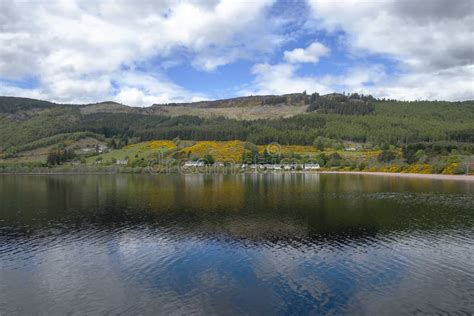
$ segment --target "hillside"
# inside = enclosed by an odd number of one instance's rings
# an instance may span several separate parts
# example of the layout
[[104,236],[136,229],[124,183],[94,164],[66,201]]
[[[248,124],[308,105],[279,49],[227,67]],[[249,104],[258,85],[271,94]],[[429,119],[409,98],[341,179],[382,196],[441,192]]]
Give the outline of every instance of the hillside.
[[189,140],[240,140],[260,144],[272,143],[310,145],[319,137],[345,142],[369,143],[373,145],[390,144],[398,146],[417,143],[440,144],[444,146],[472,148],[474,141],[474,101],[454,102],[435,101],[404,102],[377,100],[369,96],[333,94],[322,96],[315,94],[298,93],[280,96],[253,96],[222,100],[180,104],[153,105],[147,108],[134,108],[113,102],[79,105],[57,104],[45,101],[11,97],[0,97],[0,155],[9,156],[69,139],[76,139],[80,133],[91,133],[120,144],[157,139],[173,139],[177,137]]
[[180,106],[204,108],[219,108],[242,107],[246,108],[249,107],[253,107],[263,105],[289,105],[293,106],[304,105],[307,98],[306,93],[296,93],[292,94],[287,94],[279,96],[272,95],[252,96],[239,97],[235,98],[218,100],[207,101],[203,101],[188,103],[170,103],[165,105],[159,104],[154,104],[153,107],[168,106]]

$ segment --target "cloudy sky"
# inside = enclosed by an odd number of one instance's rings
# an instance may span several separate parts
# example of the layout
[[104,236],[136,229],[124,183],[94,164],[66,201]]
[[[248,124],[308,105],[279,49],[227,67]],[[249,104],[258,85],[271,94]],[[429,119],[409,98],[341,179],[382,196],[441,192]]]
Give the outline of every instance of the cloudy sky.
[[111,100],[135,106],[146,106],[156,103],[179,102],[232,97],[253,94],[279,94],[305,91],[309,93],[350,92],[369,93],[375,96],[410,100],[425,99],[464,100],[474,98],[474,0],[368,0],[364,1],[278,0],[131,1],[21,0],[0,0],[0,95],[23,96],[70,103],[84,103]]

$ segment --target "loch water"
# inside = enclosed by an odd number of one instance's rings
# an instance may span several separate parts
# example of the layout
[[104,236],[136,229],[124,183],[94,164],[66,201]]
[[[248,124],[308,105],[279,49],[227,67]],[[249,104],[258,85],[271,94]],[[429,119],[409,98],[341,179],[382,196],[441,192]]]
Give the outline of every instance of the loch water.
[[470,314],[474,313],[474,182],[361,175],[313,174],[258,174],[254,175],[0,175],[0,314],[40,315],[92,314],[235,315],[322,315]]

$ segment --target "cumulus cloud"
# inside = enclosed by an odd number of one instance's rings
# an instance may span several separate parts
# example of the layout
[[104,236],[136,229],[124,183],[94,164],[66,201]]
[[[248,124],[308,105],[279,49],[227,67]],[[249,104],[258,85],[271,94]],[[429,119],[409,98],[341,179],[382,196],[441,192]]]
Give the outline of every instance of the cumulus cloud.
[[387,77],[383,80],[379,81],[376,85],[361,87],[360,91],[364,93],[369,93],[381,98],[390,98],[402,100],[451,100],[455,101],[470,100],[474,100],[474,65],[453,67],[442,70],[429,72],[412,72],[393,77]]
[[[141,106],[153,103],[190,101],[210,97],[203,93],[191,91],[171,81],[165,74],[168,68],[185,62],[199,71],[212,72],[221,67],[243,59],[253,61],[253,82],[247,84],[238,93],[288,93],[306,90],[319,92],[346,91],[370,93],[380,97],[408,99],[446,99],[451,100],[474,99],[474,13],[473,2],[469,0],[450,1],[446,0],[418,1],[405,0],[359,1],[336,1],[308,0],[310,21],[306,21],[306,7],[295,8],[272,0],[248,1],[221,0],[187,1],[164,0],[160,1],[136,0],[98,1],[86,0],[28,1],[7,1],[0,1],[0,94],[33,97],[60,102],[81,103],[112,99],[131,105]],[[318,41],[319,34],[324,34],[324,39],[341,57],[351,59],[344,74],[334,75],[329,67],[318,67],[332,57],[329,48]],[[310,45],[279,53],[280,61],[273,60],[275,51],[288,41],[297,41],[302,34],[315,37]],[[395,63],[395,69],[387,69],[378,61],[370,61],[375,55]],[[315,70],[311,75],[309,71],[302,72],[303,67]],[[290,11],[279,16],[275,11]],[[33,81],[32,85],[17,83]]]
[[296,73],[298,66],[291,64],[285,63],[276,65],[266,64],[255,64],[252,69],[252,74],[255,75],[255,79],[250,88],[241,89],[240,94],[244,95],[249,94],[261,95],[282,94],[306,91],[320,91],[320,93],[329,92],[328,87],[320,83],[317,78],[310,76],[298,76]]
[[[272,64],[256,64],[252,70],[255,78],[251,88],[242,89],[240,93],[267,94],[291,93],[304,90],[325,93],[337,91],[357,92],[371,94],[377,97],[410,100],[422,99],[455,100],[474,99],[474,10],[472,1],[464,0],[453,2],[446,0],[422,1],[396,0],[372,1],[356,1],[348,2],[338,1],[308,0],[313,14],[313,23],[308,23],[312,31],[325,31],[330,35],[338,37],[343,50],[352,57],[352,64],[340,75],[317,73],[310,75],[299,75],[300,63],[317,63],[321,57],[329,55],[329,49],[316,42],[307,47],[283,52],[286,63]],[[396,62],[397,70],[389,72],[383,65],[368,62],[358,63],[368,57],[381,55]]]
[[299,65],[284,63],[279,64],[256,64],[252,69],[255,78],[251,85],[239,91],[241,95],[254,94],[282,94],[306,91],[309,93],[316,92],[323,94],[335,92],[355,92],[373,95],[380,98],[385,98],[403,100],[469,100],[474,99],[474,66],[461,66],[439,71],[417,73],[413,72],[400,74],[388,74],[384,66],[380,64],[350,67],[343,74],[337,75],[328,74],[298,75]]
[[336,91],[359,92],[366,91],[366,86],[373,86],[383,81],[387,77],[382,65],[374,65],[363,67],[351,67],[347,72],[342,75],[321,75],[303,76],[298,74],[299,65],[284,63],[280,64],[256,64],[252,69],[255,79],[250,88],[245,88],[240,91],[241,94],[282,94],[306,91],[309,93],[317,92],[321,94],[331,93]]
[[401,73],[390,81],[371,89],[376,93],[393,97],[432,99],[440,97],[452,100],[474,97],[472,70],[474,62],[474,14],[473,2],[469,0],[450,1],[446,0],[420,1],[401,0],[367,1],[354,1],[348,2],[338,1],[308,0],[319,27],[330,32],[343,30],[346,47],[355,55],[380,54],[392,58],[398,62]]
[[468,65],[474,63],[474,48],[472,43],[474,31],[474,9],[472,1],[468,0],[451,1],[447,0],[419,1],[402,0],[366,1],[356,1],[348,2],[336,1],[310,0],[311,8],[324,29],[333,30],[340,29],[346,32],[348,45],[353,49],[383,54],[387,54],[412,67],[438,69],[453,66]]
[[330,49],[323,44],[316,42],[314,42],[304,49],[302,48],[297,48],[293,50],[284,52],[284,59],[291,63],[317,63],[321,57],[329,55]]
[[[265,13],[272,0],[264,0],[253,3],[229,0],[196,2],[190,1],[93,1],[64,0],[60,1],[0,1],[0,79],[4,80],[1,84],[0,91],[15,91],[14,87],[7,85],[5,80],[18,80],[26,76],[37,78],[39,84],[34,93],[51,100],[72,102],[83,101],[87,94],[92,101],[111,97],[114,90],[118,95],[122,92],[112,88],[113,74],[124,68],[133,69],[137,64],[152,58],[172,58],[175,51],[181,51],[188,55],[194,66],[204,70],[211,70],[239,59],[271,51],[281,39],[273,33],[274,22],[267,21]],[[148,95],[152,99],[171,101],[175,100],[164,95]],[[158,88],[140,92],[146,101],[148,93],[163,89]],[[159,86],[171,86],[164,77],[161,82],[154,82]],[[134,96],[139,95],[140,85],[134,85]],[[128,85],[121,95],[131,95]],[[182,92],[184,88],[172,86]]]
[[123,104],[133,104],[139,106],[145,106],[153,104],[157,104],[174,102],[201,101],[207,99],[206,96],[199,93],[192,94],[181,87],[173,83],[142,72],[121,72],[113,81],[120,86],[120,90],[115,96],[113,100]]

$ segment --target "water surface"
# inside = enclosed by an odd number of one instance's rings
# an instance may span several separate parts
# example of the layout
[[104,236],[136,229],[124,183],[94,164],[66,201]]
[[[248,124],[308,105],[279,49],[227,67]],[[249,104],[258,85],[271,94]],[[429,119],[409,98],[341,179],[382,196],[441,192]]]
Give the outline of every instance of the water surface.
[[451,313],[468,314],[474,312],[474,182],[352,175],[285,174],[281,175],[185,175],[124,175],[0,176],[0,314],[117,314],[248,314],[255,315],[278,314],[418,314]]

